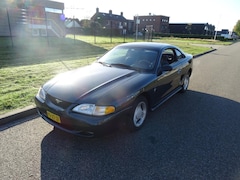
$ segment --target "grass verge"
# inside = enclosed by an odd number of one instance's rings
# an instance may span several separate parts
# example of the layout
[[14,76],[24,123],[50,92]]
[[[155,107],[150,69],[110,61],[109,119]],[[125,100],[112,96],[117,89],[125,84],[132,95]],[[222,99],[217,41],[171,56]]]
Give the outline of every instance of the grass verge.
[[0,114],[3,114],[9,111],[16,109],[25,107],[34,103],[34,99],[33,98],[36,94],[39,88],[42,84],[56,75],[56,74],[64,72],[69,70],[68,68],[74,69],[92,63],[96,58],[84,58],[86,59],[76,60],[60,61],[40,64],[19,66],[2,68],[0,70],[1,75],[0,80],[0,87],[1,85],[0,92]]

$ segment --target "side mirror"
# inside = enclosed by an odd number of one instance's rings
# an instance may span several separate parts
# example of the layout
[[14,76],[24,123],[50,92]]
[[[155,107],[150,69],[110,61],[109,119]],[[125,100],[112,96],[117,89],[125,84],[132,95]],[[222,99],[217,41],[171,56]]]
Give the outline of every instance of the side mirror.
[[158,68],[157,74],[158,76],[162,74],[164,70],[165,71],[171,71],[173,68],[169,65],[165,65],[163,66]]

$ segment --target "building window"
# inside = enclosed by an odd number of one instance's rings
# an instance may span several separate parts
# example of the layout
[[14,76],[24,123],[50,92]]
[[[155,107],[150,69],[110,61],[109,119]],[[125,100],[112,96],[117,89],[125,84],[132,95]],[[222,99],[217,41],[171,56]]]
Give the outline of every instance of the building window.
[[168,22],[168,20],[166,19],[162,19],[162,22]]
[[62,14],[62,10],[60,9],[49,8],[45,8],[45,12],[55,13],[60,14]]

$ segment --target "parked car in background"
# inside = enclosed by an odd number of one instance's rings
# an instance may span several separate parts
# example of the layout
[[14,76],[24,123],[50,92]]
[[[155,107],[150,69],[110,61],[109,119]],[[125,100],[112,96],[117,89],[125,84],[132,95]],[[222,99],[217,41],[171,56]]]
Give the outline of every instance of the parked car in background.
[[177,47],[172,45],[159,43],[146,42],[128,43],[119,45],[108,52],[95,62],[93,64],[58,75],[42,86],[35,98],[35,102],[39,113],[41,117],[56,128],[81,136],[92,137],[107,132],[122,123],[126,124],[128,129],[132,131],[140,129],[143,125],[147,117],[148,111],[153,111],[172,96],[178,92],[186,92],[192,72],[193,56],[185,53]]

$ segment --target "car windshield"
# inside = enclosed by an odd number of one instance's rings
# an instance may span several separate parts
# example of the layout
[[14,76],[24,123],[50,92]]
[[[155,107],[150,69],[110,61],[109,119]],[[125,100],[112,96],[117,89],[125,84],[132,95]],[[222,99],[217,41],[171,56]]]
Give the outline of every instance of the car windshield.
[[106,65],[119,67],[120,68],[126,68],[139,70],[146,71],[153,71],[156,65],[157,60],[158,56],[158,51],[150,49],[135,47],[118,47],[111,50],[98,60],[98,62]]

